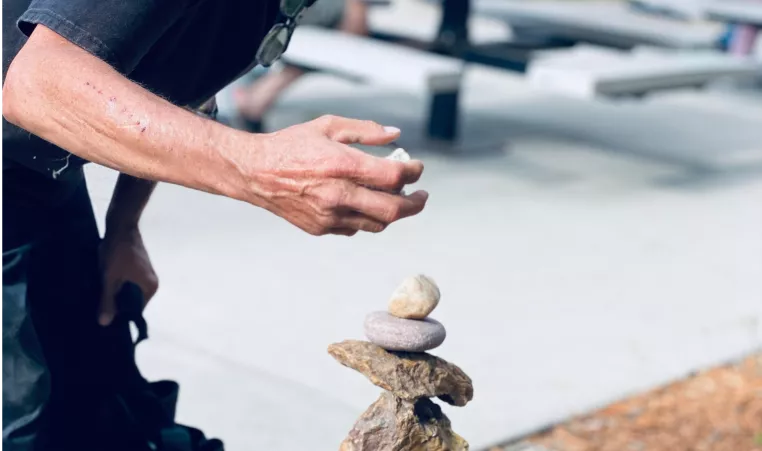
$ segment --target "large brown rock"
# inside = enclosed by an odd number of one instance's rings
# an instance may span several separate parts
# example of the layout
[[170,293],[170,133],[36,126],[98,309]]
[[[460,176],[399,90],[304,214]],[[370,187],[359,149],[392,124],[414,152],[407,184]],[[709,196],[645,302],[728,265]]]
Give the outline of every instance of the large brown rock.
[[398,398],[386,391],[361,416],[340,446],[340,451],[467,451],[470,447],[465,440],[453,431],[449,420],[435,403],[427,398],[421,398],[416,401],[409,401]]
[[450,404],[464,407],[473,397],[473,388],[471,379],[457,366],[435,356],[425,353],[389,352],[374,344],[363,341],[348,340],[328,346],[328,351],[338,362],[363,374],[374,384],[393,393],[397,398],[412,401],[422,397],[437,397]]

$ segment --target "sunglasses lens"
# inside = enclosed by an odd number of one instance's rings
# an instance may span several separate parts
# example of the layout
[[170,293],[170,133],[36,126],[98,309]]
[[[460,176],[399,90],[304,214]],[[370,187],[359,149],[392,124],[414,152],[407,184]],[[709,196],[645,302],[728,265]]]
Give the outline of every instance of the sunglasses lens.
[[288,43],[290,35],[290,30],[285,26],[275,26],[264,38],[257,53],[257,59],[260,64],[267,67],[274,63],[284,52]]
[[281,0],[281,12],[285,15],[290,18],[294,18],[300,11],[300,10],[304,8],[306,4],[306,0]]

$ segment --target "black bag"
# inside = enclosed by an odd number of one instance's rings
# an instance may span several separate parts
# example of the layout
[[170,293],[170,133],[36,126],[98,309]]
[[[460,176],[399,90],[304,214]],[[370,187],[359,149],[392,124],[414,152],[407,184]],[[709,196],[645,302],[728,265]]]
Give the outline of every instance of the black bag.
[[[116,298],[120,312],[109,327],[96,325],[94,310],[95,302],[63,302],[84,293],[87,299],[93,299],[95,285],[74,293],[72,286],[82,287],[75,281],[69,286],[63,285],[72,278],[66,269],[59,269],[52,278],[69,296],[51,300],[49,304],[27,308],[29,290],[50,291],[51,287],[27,283],[27,274],[33,279],[37,269],[28,272],[28,261],[47,261],[31,258],[34,251],[27,248],[3,256],[3,376],[4,413],[10,414],[4,419],[2,448],[9,451],[224,451],[222,441],[206,438],[200,430],[175,423],[175,414],[179,385],[172,381],[148,382],[140,373],[135,362],[135,346],[147,337],[147,327],[142,315],[143,296],[138,285],[126,283]],[[139,332],[137,342],[133,343],[129,323],[134,323]],[[87,251],[76,254],[68,253],[72,261],[83,258]]]
[[[100,414],[96,423],[101,449],[112,451],[225,451],[222,442],[216,439],[207,439],[200,430],[175,423],[175,414],[179,385],[173,381],[161,381],[150,383],[143,378],[135,363],[135,346],[148,337],[147,325],[142,315],[143,295],[138,286],[128,281],[117,296],[118,315],[110,326],[101,329],[102,335],[99,340],[100,354],[106,361],[105,367],[111,374],[108,378],[112,383],[103,395]],[[130,322],[134,323],[139,333],[135,344],[129,331]]]
[[136,284],[126,283],[118,296],[119,314],[109,327],[101,327],[96,320],[102,291],[99,258],[100,237],[83,171],[76,171],[77,177],[65,182],[44,178],[22,167],[3,169],[3,338],[3,450],[15,451],[222,451],[221,441],[206,439],[201,431],[175,423],[178,384],[171,381],[150,383],[140,374],[135,361],[135,347],[129,330],[133,322],[141,332],[139,339],[146,338],[146,325],[142,315],[143,296]]

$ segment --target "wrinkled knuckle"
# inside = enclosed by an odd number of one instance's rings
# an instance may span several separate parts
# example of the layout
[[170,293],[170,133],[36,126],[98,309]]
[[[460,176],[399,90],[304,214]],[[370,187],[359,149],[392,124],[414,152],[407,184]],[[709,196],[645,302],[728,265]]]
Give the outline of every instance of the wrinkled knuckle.
[[317,121],[322,125],[327,128],[329,128],[334,125],[337,119],[337,116],[329,114],[327,114],[319,117]]
[[340,157],[339,163],[345,170],[349,170],[359,172],[362,166],[363,161],[363,157],[351,152],[346,152]]
[[375,223],[371,225],[370,230],[373,233],[379,233],[384,231],[386,227],[384,224],[376,223]]
[[383,218],[386,223],[390,223],[400,218],[401,208],[397,205],[391,205],[384,211]]
[[338,222],[338,217],[332,213],[328,215],[322,216],[318,219],[318,223],[322,231],[325,233],[336,226]]
[[395,168],[394,170],[390,171],[389,176],[389,183],[396,187],[401,187],[404,183],[404,176],[403,172],[401,168]]
[[326,172],[329,177],[336,178],[344,178],[348,174],[352,172],[356,165],[352,158],[347,155],[345,156],[343,155],[336,158]]
[[319,210],[322,214],[330,214],[331,211],[335,209],[336,200],[334,195],[329,194],[321,197],[317,202]]
[[315,225],[317,226],[312,227],[308,230],[307,231],[310,235],[315,236],[323,236],[327,234],[329,229],[325,227],[320,224]]
[[341,207],[344,202],[345,196],[344,190],[338,189],[328,191],[321,199],[319,203],[324,212],[330,213]]

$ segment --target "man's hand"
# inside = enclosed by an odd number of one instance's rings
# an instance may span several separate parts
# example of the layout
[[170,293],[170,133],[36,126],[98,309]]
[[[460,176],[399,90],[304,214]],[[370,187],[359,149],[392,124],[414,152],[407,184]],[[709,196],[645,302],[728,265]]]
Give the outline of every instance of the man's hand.
[[257,138],[262,140],[261,152],[244,154],[236,162],[249,186],[242,199],[267,209],[312,235],[336,234],[352,236],[358,231],[381,232],[392,222],[420,213],[424,207],[429,195],[423,190],[404,196],[381,191],[399,191],[404,185],[416,182],[422,174],[423,166],[420,161],[399,162],[373,156],[351,147],[347,144],[386,145],[400,136],[397,128],[384,127],[376,123],[330,116],[325,116],[310,122],[297,125]]
[[102,296],[100,304],[98,321],[103,326],[109,325],[117,314],[116,296],[124,283],[128,281],[135,283],[141,288],[146,303],[152,298],[158,289],[158,279],[155,273],[143,243],[142,237],[136,226],[107,232],[100,246],[100,262],[103,286]]

